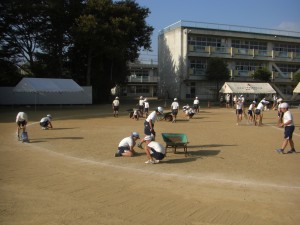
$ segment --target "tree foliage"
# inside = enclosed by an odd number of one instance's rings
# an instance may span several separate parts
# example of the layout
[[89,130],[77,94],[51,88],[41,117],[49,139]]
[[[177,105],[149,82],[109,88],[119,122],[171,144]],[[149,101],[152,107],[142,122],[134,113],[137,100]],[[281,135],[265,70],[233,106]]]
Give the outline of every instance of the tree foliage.
[[[141,7],[133,0],[114,1],[110,0],[4,0],[0,2],[0,56],[1,64],[5,64],[9,67],[20,68],[32,76],[39,77],[50,77],[73,78],[82,85],[92,85],[98,96],[108,97],[110,88],[116,84],[124,82],[128,73],[127,62],[136,60],[140,50],[151,50],[151,35],[154,28],[146,24],[145,20],[150,12],[148,8]],[[0,77],[5,75],[0,71]]]
[[300,72],[296,73],[294,76],[294,80],[298,82],[300,82]]
[[223,59],[219,58],[210,58],[208,61],[206,72],[206,76],[208,80],[218,82],[224,81],[229,79],[229,71],[226,64]]
[[270,81],[272,73],[271,75],[271,72],[266,68],[261,68],[257,70],[256,70],[253,75],[253,78],[258,80],[267,82]]
[[219,58],[210,58],[207,63],[206,76],[209,81],[211,81],[215,82],[216,86],[215,92],[216,96],[216,101],[218,98],[218,93],[221,83],[228,80],[230,78],[229,71],[226,64],[223,59]]

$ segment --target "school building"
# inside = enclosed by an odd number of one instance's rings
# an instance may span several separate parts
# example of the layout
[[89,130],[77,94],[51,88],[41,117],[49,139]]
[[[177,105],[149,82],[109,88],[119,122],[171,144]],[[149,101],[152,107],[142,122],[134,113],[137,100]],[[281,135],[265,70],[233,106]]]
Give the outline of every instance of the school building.
[[158,74],[158,66],[157,61],[156,61],[148,59],[146,60],[140,60],[133,63],[129,63],[128,66],[129,66],[130,74],[127,78],[127,82],[125,86],[122,87],[121,91],[121,95],[124,97],[137,97],[141,96],[148,97],[157,97],[158,95],[157,90],[158,92],[158,83],[159,79]]
[[165,97],[185,99],[193,98],[197,96],[201,99],[214,99],[216,91],[216,85],[206,79],[205,73],[209,58],[214,57],[222,58],[228,66],[231,82],[258,82],[253,79],[252,75],[257,68],[268,68],[272,75],[270,83],[279,95],[286,99],[290,98],[297,83],[294,80],[294,75],[300,72],[300,33],[279,30],[239,26],[221,24],[184,21],[179,21],[160,31],[158,38],[158,85],[156,93],[160,97]]

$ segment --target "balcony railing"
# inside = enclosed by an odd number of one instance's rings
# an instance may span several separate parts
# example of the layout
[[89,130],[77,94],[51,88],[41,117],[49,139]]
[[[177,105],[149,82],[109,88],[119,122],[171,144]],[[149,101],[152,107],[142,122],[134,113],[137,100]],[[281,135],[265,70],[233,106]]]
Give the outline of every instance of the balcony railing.
[[185,21],[181,20],[177,22],[168,26],[162,30],[159,31],[159,35],[179,27],[186,28],[195,28],[215,30],[228,31],[233,31],[247,33],[254,33],[272,35],[277,35],[293,37],[300,37],[300,32],[289,31],[272,29],[264,28],[253,27],[241,26],[225,24],[209,23],[205,22]]
[[255,57],[264,59],[265,60],[272,60],[276,59],[281,60],[288,60],[286,59],[300,61],[300,52],[295,52],[277,51],[273,50],[271,51],[255,49],[234,48],[232,47],[219,47],[205,46],[189,45],[189,52],[193,55],[197,54],[198,53],[202,55],[207,53],[207,56],[217,56],[221,54],[231,58],[250,57],[255,58]]
[[157,83],[159,79],[158,76],[136,76],[132,75],[127,77],[127,81],[133,83]]
[[[233,80],[234,78],[247,79],[253,79],[252,75],[253,75],[255,71],[253,70],[230,70],[230,76]],[[281,72],[283,73],[275,72],[273,70],[271,77],[272,80],[277,81],[275,80],[280,81],[287,82],[293,80],[294,78],[295,73],[291,72]],[[198,70],[193,68],[189,68],[187,77],[185,78],[188,80],[202,80],[206,79],[205,70]]]

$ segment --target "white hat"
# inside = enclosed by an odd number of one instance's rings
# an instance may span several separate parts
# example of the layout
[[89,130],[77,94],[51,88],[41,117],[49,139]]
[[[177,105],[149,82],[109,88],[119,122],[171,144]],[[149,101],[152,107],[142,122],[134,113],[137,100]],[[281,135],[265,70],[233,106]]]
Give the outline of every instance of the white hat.
[[253,101],[254,104],[256,104],[256,101]]
[[119,99],[118,95],[117,97],[116,95],[115,99]]
[[197,95],[196,98],[197,99],[198,99]]
[[47,117],[49,117],[51,120],[52,118],[51,114],[48,114]]
[[143,99],[143,96],[140,96],[140,99]]
[[131,136],[134,137],[135,137],[139,139],[140,138],[139,133],[135,132],[133,132]]
[[177,101],[177,98],[174,98],[174,101]]
[[286,103],[281,103],[280,106],[280,108],[287,108],[285,109],[289,108],[288,104]]
[[284,99],[281,98],[277,99],[277,102],[282,102],[283,100]]
[[158,112],[163,113],[163,108],[159,106],[157,109]]

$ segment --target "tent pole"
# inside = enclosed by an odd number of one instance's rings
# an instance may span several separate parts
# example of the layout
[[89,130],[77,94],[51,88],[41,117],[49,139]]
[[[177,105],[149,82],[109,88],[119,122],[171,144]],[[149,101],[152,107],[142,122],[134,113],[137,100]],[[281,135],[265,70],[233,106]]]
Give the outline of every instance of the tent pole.
[[35,111],[36,113],[36,109],[37,99],[37,92],[35,92]]

